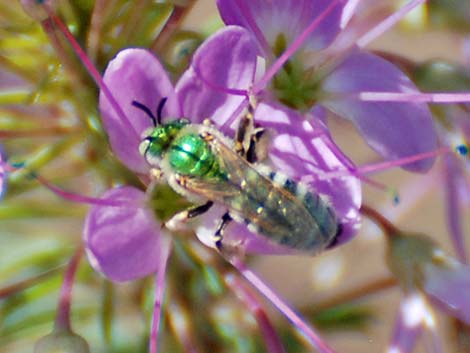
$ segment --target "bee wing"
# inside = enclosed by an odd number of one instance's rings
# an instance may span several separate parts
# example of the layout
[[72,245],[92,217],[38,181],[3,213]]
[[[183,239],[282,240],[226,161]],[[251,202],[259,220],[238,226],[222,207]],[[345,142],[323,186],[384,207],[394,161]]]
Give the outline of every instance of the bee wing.
[[295,242],[301,243],[302,239],[289,239],[297,236],[297,228],[308,229],[318,229],[318,225],[313,220],[300,199],[282,187],[274,183],[269,179],[258,172],[253,166],[218,139],[215,139],[209,142],[213,151],[218,157],[221,168],[226,172],[227,180],[207,180],[196,178],[187,178],[185,185],[186,190],[223,204],[242,219],[256,226],[257,232],[261,233],[277,243],[289,243],[289,247],[296,247]]
[[219,180],[211,179],[207,180],[194,177],[192,178],[185,178],[184,183],[184,189],[190,192],[214,201],[225,203],[225,200],[235,196],[240,193],[240,189],[234,184]]

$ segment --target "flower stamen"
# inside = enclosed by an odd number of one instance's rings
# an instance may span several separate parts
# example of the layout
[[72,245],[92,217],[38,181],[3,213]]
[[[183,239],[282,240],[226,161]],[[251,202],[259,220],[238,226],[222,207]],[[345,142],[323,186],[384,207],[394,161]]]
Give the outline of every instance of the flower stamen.
[[298,50],[308,37],[328,16],[332,12],[334,8],[342,2],[341,0],[333,0],[324,11],[320,13],[312,22],[287,49],[283,54],[279,56],[275,62],[269,68],[264,75],[253,87],[253,94],[257,94],[261,92],[275,75],[283,66],[289,59]]

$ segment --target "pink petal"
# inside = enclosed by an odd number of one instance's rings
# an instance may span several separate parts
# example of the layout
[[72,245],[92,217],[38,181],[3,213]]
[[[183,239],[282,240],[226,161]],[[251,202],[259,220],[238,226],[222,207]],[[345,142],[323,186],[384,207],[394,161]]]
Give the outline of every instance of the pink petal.
[[120,282],[140,278],[156,271],[159,263],[161,237],[160,230],[161,226],[155,219],[153,212],[145,206],[145,193],[135,188],[128,186],[110,189],[103,195],[103,199],[123,202],[123,207],[103,206],[94,205],[90,210],[85,221],[84,234],[84,242],[88,258],[92,266],[111,280]]
[[198,123],[209,117],[219,126],[223,125],[245,98],[245,96],[230,94],[228,90],[238,90],[246,93],[253,83],[256,67],[256,61],[257,49],[250,34],[242,28],[234,26],[228,26],[209,37],[198,49],[194,55],[191,67],[185,72],[178,82],[176,87],[185,117],[189,118],[193,122]]
[[469,189],[465,179],[466,175],[462,167],[461,161],[453,154],[444,155],[444,167],[445,183],[444,187],[446,202],[446,210],[447,224],[452,242],[460,260],[464,262],[468,260],[467,255],[465,237],[463,229],[463,219],[464,213],[462,208],[463,204],[461,198],[468,194]]
[[[326,196],[331,202],[342,225],[342,233],[337,241],[341,243],[350,239],[358,230],[360,223],[359,208],[361,204],[361,189],[359,180],[347,173],[347,167],[352,163],[337,149],[331,147],[336,147],[331,139],[319,125],[313,126],[307,119],[296,112],[284,107],[261,103],[255,111],[255,119],[257,123],[266,128],[273,130],[274,134],[271,144],[269,156],[276,169],[295,179],[306,181],[313,191]],[[328,178],[328,172],[345,171],[344,176],[332,178]]]
[[458,318],[468,324],[470,324],[470,265],[456,264],[455,267],[447,268],[441,266],[429,265],[425,269],[426,280],[424,286],[427,295],[430,296],[439,307],[453,316]]
[[410,353],[412,352],[418,338],[422,332],[424,322],[424,318],[427,313],[427,305],[419,293],[414,292],[407,294],[400,304],[400,308],[396,320],[392,341],[387,352],[393,352]]
[[[280,35],[284,36],[288,45],[300,36],[303,31],[331,4],[331,0],[275,0],[271,1],[259,0],[248,1],[244,2],[245,9],[240,8],[238,1],[230,0],[218,0],[217,4],[222,18],[226,24],[242,26],[251,31],[256,35],[257,30],[249,18],[253,19],[259,30],[272,49]],[[330,14],[322,21],[305,42],[303,46],[309,50],[319,50],[329,45],[334,39],[340,31],[341,16],[344,4],[340,2]]]
[[138,148],[141,141],[141,135],[148,127],[152,126],[152,121],[145,113],[132,105],[132,101],[137,101],[148,107],[154,112],[163,96],[168,98],[165,107],[164,116],[181,117],[175,92],[165,70],[152,53],[143,49],[125,49],[119,53],[109,64],[104,74],[104,81],[125,116],[119,114],[103,92],[100,92],[100,100],[99,104],[101,116],[112,147],[113,151],[123,163],[133,170],[139,172],[146,172],[148,167],[146,162],[139,152]]
[[[226,228],[224,233],[223,244],[228,250],[235,248],[242,252],[256,254],[277,254],[282,255],[295,253],[294,251],[270,241],[267,237],[249,231],[246,225],[232,221]],[[198,239],[205,245],[215,249],[214,234],[220,222],[222,216],[227,210],[222,206],[215,204],[207,214],[204,214],[194,227]]]
[[[335,95],[337,98],[320,102],[325,106],[338,115],[353,122],[368,144],[381,155],[390,160],[411,156],[435,150],[438,145],[431,114],[426,104],[407,102],[364,102],[354,98],[341,97],[340,95],[363,92],[419,92],[415,86],[408,77],[392,64],[376,55],[363,52],[355,52],[343,61],[325,80],[322,87],[327,93]],[[434,162],[434,158],[429,158],[409,164],[403,167],[411,171],[424,172],[430,169]]]

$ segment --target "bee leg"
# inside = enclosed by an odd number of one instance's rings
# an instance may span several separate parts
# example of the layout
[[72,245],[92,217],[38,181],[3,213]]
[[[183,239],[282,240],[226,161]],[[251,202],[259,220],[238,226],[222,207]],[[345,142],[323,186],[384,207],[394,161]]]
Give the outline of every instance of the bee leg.
[[223,244],[222,246],[223,234],[225,229],[229,223],[233,220],[229,213],[230,212],[227,212],[222,216],[221,221],[215,233],[214,234],[214,241],[215,245],[219,252],[223,252],[222,251]]
[[197,206],[189,208],[176,214],[169,220],[165,223],[165,227],[171,230],[176,230],[181,229],[181,225],[190,219],[194,218],[208,211],[212,207],[213,203],[212,201],[209,201],[204,204]]
[[186,210],[187,214],[187,218],[191,219],[192,218],[196,217],[206,212],[212,207],[213,203],[213,201],[209,201],[204,204],[190,208],[191,209]]
[[254,111],[257,103],[250,96],[250,101],[247,108],[247,112],[240,121],[235,138],[235,151],[241,156],[245,158],[248,162],[253,163],[266,159],[267,155],[267,151],[269,144],[269,137],[265,129],[254,126]]
[[240,121],[237,132],[235,138],[235,150],[239,155],[244,156],[246,155],[246,152],[249,148],[251,137],[251,131],[253,131],[254,107],[254,105],[250,103],[247,109],[247,113],[244,115]]
[[343,225],[340,223],[339,222],[337,231],[335,235],[329,244],[328,243],[327,249],[329,249],[335,246],[338,242],[339,238],[343,231]]
[[150,171],[150,183],[147,188],[146,191],[146,195],[150,198],[154,191],[157,185],[158,185],[162,182],[163,178],[163,173],[161,169],[157,168],[152,168]]
[[261,128],[256,128],[252,134],[250,138],[250,143],[245,155],[246,159],[249,163],[254,163],[262,161],[266,159],[268,155],[268,149],[270,140],[269,135],[265,129]]

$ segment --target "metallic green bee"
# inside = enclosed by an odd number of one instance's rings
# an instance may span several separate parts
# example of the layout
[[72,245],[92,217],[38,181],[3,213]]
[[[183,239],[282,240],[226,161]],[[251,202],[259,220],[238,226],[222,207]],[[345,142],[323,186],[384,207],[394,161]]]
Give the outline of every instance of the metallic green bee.
[[221,250],[223,231],[231,220],[247,224],[249,230],[265,237],[273,242],[289,248],[316,253],[332,245],[341,228],[334,210],[321,196],[308,190],[306,186],[273,171],[269,168],[256,162],[258,158],[257,143],[265,130],[253,128],[252,108],[241,122],[235,140],[230,140],[207,121],[202,124],[191,124],[187,119],[177,119],[164,124],[161,123],[161,113],[165,100],[161,101],[157,111],[158,120],[147,107],[134,101],[133,105],[147,113],[154,123],[154,127],[144,133],[144,138],[140,145],[140,152],[151,166],[162,172],[171,187],[190,201],[201,205],[177,214],[169,223],[195,217],[207,211],[215,204],[221,205],[227,209],[214,235],[214,243]]

